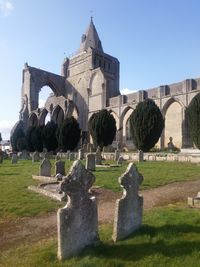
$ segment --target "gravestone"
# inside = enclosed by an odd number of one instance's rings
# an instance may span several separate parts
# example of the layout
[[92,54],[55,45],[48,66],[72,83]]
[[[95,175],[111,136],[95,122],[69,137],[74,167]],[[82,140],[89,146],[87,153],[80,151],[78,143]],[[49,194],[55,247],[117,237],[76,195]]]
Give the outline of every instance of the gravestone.
[[95,155],[90,153],[86,155],[86,169],[88,170],[95,171]]
[[78,160],[80,160],[84,159],[84,149],[82,148],[78,150]]
[[91,172],[86,170],[85,168],[79,160],[76,160],[73,164],[68,175],[66,176],[61,184],[60,188],[68,197],[68,201],[65,207],[58,210],[57,216],[58,236],[58,259],[63,260],[72,256],[76,256],[82,249],[89,245],[97,244],[99,242],[98,227],[97,205],[96,198],[91,196],[88,192],[95,180],[95,176]]
[[70,151],[67,151],[66,154],[66,159],[69,160],[70,156]]
[[115,161],[119,161],[118,160],[120,156],[120,150],[115,150],[115,154],[114,159]]
[[95,159],[96,165],[101,165],[102,164],[101,151],[99,147],[98,147],[96,152],[96,156]]
[[44,158],[42,161],[42,162],[39,169],[40,176],[51,176],[51,164],[49,160],[49,159]]
[[64,175],[65,175],[65,162],[61,160],[57,160],[59,161],[56,161],[55,166],[55,175],[59,174]]
[[74,161],[75,157],[75,154],[71,152],[69,155],[69,161]]
[[112,237],[114,242],[123,239],[127,237],[136,230],[141,227],[142,223],[143,205],[143,197],[138,194],[139,189],[139,185],[142,183],[143,179],[142,175],[138,172],[136,166],[132,163],[130,163],[127,168],[126,172],[118,179],[121,187],[123,188],[123,194],[122,198],[116,201],[115,212],[113,232],[113,236]]
[[12,156],[11,163],[13,164],[17,164],[18,158],[17,159],[17,154],[13,154]]
[[38,151],[35,151],[32,155],[32,161],[33,163],[36,162],[40,161],[40,157]]
[[123,156],[120,156],[118,159],[117,164],[120,165],[122,164],[124,159],[123,160]]
[[60,155],[58,154],[55,156],[55,160],[58,161],[61,159]]

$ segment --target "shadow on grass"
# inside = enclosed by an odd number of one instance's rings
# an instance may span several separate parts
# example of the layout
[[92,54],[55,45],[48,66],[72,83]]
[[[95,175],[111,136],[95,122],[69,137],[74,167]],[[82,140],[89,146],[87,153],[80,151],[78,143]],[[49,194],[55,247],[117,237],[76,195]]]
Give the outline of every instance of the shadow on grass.
[[193,226],[185,224],[180,225],[166,225],[159,227],[144,226],[138,231],[125,240],[119,242],[115,244],[107,244],[103,243],[99,246],[95,248],[86,248],[80,256],[89,256],[87,255],[103,258],[116,259],[126,261],[134,261],[139,260],[145,257],[152,256],[158,254],[168,257],[179,257],[191,254],[195,251],[200,251],[200,243],[198,240],[193,241],[187,240],[189,241],[184,240],[184,234],[200,233],[200,226]]

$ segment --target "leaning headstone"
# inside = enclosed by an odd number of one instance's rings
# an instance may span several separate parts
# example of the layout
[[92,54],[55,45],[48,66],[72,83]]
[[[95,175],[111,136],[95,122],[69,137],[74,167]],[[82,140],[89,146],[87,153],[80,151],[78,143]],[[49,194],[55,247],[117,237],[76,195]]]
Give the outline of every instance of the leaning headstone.
[[59,155],[58,153],[55,157],[56,162],[57,161],[61,159],[60,153]]
[[96,158],[95,156],[96,165],[101,165],[102,163],[101,152],[99,147],[96,152]]
[[11,162],[12,164],[16,164],[18,160],[17,155],[18,154],[13,154],[12,157]]
[[93,154],[87,154],[86,157],[86,169],[88,170],[95,171],[95,155]]
[[38,151],[35,151],[32,155],[32,162],[36,162],[40,161],[40,157]]
[[2,150],[0,150],[0,164],[4,163],[3,162],[4,155]]
[[75,154],[74,153],[70,153],[69,156],[69,160],[72,161],[75,159]]
[[65,162],[61,160],[57,160],[59,161],[56,161],[55,166],[55,175],[59,174],[64,175],[65,175]]
[[120,156],[120,151],[119,150],[115,150],[115,154],[114,159],[115,161],[119,161],[118,160]]
[[130,163],[125,173],[119,178],[119,182],[123,190],[123,194],[122,198],[116,201],[115,214],[114,220],[113,235],[112,237],[114,242],[121,240],[127,237],[136,230],[141,227],[142,223],[143,205],[143,197],[138,194],[139,189],[139,185],[143,182],[143,176],[138,172],[136,166],[132,163]]
[[120,165],[122,164],[124,159],[123,160],[123,156],[120,156],[117,161],[117,164]]
[[45,159],[47,158],[43,159],[41,164],[40,167],[39,172],[41,177],[42,176],[51,176],[51,164],[49,160],[50,159]]
[[95,180],[95,176],[91,172],[86,170],[85,168],[79,160],[76,160],[73,164],[68,175],[64,179],[62,183],[60,188],[68,197],[68,201],[65,207],[58,210],[57,216],[58,236],[58,257],[61,261],[70,257],[75,256],[84,248],[89,245],[97,244],[99,242],[98,227],[97,205],[96,198],[91,196],[89,193],[89,189],[90,189]]
[[84,150],[82,148],[78,150],[78,160],[80,160],[84,159]]

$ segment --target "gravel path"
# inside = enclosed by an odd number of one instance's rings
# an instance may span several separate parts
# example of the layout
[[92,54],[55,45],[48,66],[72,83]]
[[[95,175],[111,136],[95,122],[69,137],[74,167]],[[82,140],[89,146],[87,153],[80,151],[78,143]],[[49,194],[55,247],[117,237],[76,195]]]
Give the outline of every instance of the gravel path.
[[[7,249],[12,246],[18,245],[20,243],[32,243],[56,234],[56,212],[45,215],[28,218],[22,218],[10,221],[9,220],[0,222],[0,251]],[[144,199],[144,209],[150,209],[157,206],[160,206],[181,201],[186,201],[188,196],[196,196],[198,191],[200,191],[200,181],[190,181],[186,182],[180,182],[174,183],[157,188],[143,191],[141,193]],[[93,192],[96,196],[98,200],[98,205],[99,223],[112,223],[114,217],[115,203],[116,199],[121,197],[122,193],[118,193],[102,188],[94,189]]]

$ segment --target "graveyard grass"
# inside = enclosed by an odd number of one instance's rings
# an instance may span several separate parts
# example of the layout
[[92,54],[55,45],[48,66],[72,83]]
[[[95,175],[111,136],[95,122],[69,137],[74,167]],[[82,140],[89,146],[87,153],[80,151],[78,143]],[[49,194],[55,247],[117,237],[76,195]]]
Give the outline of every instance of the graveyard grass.
[[[17,164],[11,164],[10,160],[4,160],[3,164],[0,165],[0,186],[1,190],[0,199],[0,221],[7,217],[16,217],[33,216],[39,214],[43,214],[55,210],[64,205],[63,203],[60,203],[30,191],[26,188],[30,185],[37,185],[36,181],[32,180],[32,174],[38,175],[39,169],[39,163],[37,162],[32,164],[32,161],[27,161],[19,160]],[[143,162],[141,163],[137,163],[138,168],[144,177],[144,180],[141,189],[147,189],[158,186],[171,183],[176,181],[193,180],[199,179],[200,165],[190,163],[168,162]],[[118,183],[118,177],[127,169],[127,163],[125,163],[120,167],[102,168],[97,168],[94,174],[96,177],[95,185],[116,191],[122,191]],[[66,170],[68,171],[72,162],[66,160]],[[52,166],[54,166],[54,162],[52,160]]]
[[127,239],[114,244],[111,239],[112,231],[112,225],[100,225],[100,235],[102,242],[99,246],[86,248],[79,256],[67,260],[63,262],[59,262],[56,255],[57,249],[56,235],[50,238],[28,246],[22,245],[20,247],[3,252],[0,261],[0,266],[7,267],[13,266],[18,267],[32,267],[37,266],[60,267],[68,266],[79,267],[129,267],[134,266],[141,267],[145,266],[152,267],[156,266],[177,267],[183,267],[187,266],[194,267],[198,266],[200,258],[200,223],[199,210],[189,208],[180,203],[179,204],[166,206],[161,208],[156,208],[145,212],[144,216],[143,225],[141,229]]

